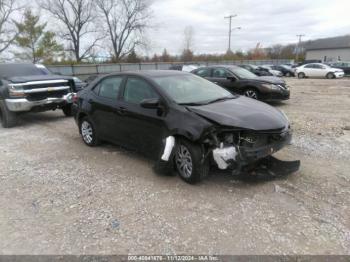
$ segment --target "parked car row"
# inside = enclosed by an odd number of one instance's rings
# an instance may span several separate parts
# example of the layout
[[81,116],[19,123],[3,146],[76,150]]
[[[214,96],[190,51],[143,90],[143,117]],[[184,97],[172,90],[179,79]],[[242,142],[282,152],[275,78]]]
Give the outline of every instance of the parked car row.
[[[208,175],[211,166],[230,171],[234,174],[251,173],[273,176],[290,174],[299,169],[300,161],[285,162],[271,156],[291,142],[292,134],[288,119],[284,113],[273,107],[257,100],[289,99],[289,91],[283,80],[273,77],[259,77],[240,67],[224,66],[200,67],[191,73],[167,70],[127,72],[98,76],[79,92],[74,78],[51,74],[36,65],[24,64],[5,64],[0,67],[0,117],[3,127],[10,127],[16,124],[17,115],[22,113],[61,109],[67,116],[74,115],[82,140],[89,146],[96,146],[101,141],[107,141],[142,152],[156,160],[158,169],[168,172],[176,171],[183,180],[191,184],[196,183]],[[249,97],[238,95],[243,94]]]

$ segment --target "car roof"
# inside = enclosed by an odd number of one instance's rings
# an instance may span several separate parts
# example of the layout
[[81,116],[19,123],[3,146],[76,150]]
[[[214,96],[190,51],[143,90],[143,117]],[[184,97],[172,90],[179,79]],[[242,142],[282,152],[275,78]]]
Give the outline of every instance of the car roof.
[[190,74],[188,72],[172,70],[136,70],[134,71],[126,71],[115,73],[109,74],[112,75],[132,75],[146,77],[150,77],[150,78],[154,77],[169,76],[186,75]]

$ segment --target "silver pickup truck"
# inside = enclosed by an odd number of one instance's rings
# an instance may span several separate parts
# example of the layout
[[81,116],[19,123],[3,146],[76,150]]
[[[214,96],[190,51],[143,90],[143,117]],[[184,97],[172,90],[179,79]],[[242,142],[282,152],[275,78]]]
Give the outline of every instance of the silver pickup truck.
[[17,122],[17,115],[26,112],[39,112],[51,110],[62,109],[64,114],[67,116],[71,116],[71,107],[74,94],[76,92],[73,78],[64,76],[51,74],[44,66],[32,64],[0,64],[0,118],[2,126],[6,128],[15,126]]

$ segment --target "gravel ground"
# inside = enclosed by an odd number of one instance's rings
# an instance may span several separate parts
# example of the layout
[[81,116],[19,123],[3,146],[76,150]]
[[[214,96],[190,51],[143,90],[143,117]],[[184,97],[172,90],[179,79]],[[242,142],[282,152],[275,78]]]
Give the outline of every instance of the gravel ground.
[[237,179],[226,173],[214,174],[197,186],[188,185],[176,177],[159,176],[154,173],[151,162],[142,156],[111,145],[89,148],[82,143],[73,119],[63,117],[61,111],[24,115],[18,127],[11,129],[0,129],[0,150],[1,154],[0,169],[0,254],[236,254],[350,254],[350,79],[334,80],[308,80],[288,79],[293,98],[286,102],[273,104],[287,113],[295,131],[293,144],[276,155],[281,158],[293,160],[299,159],[303,162],[300,171],[286,178],[272,181],[246,181]]

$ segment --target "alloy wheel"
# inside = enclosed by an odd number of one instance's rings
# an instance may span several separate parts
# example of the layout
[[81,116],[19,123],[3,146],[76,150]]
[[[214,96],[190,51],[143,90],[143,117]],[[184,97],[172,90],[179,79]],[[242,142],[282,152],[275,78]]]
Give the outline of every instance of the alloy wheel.
[[81,132],[83,139],[87,144],[91,144],[93,140],[93,131],[92,127],[90,123],[86,121],[83,121],[81,125]]
[[191,154],[187,147],[183,145],[179,145],[178,149],[175,156],[175,160],[177,168],[181,176],[185,177],[183,178],[187,178],[191,177],[193,169],[193,166]]
[[244,95],[247,97],[255,99],[259,99],[258,98],[256,91],[252,90],[248,90],[246,91],[245,91]]

